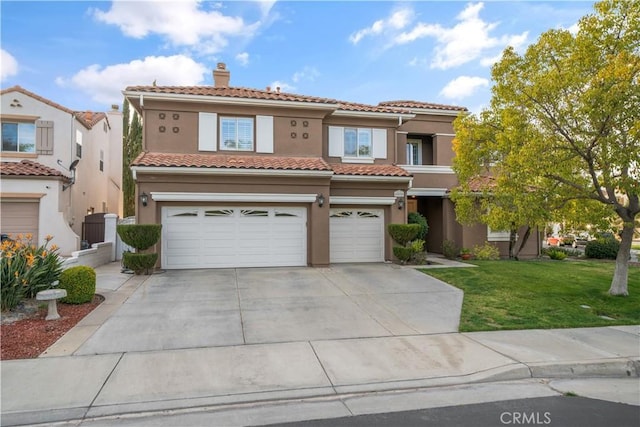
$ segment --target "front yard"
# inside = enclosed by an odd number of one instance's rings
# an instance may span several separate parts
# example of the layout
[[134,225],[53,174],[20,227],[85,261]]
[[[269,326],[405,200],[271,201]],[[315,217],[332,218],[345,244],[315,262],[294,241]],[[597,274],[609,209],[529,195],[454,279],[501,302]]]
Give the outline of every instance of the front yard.
[[614,263],[594,261],[537,261],[472,261],[479,268],[456,268],[420,270],[465,291],[460,326],[460,332],[518,329],[583,327],[640,324],[640,267],[629,265],[629,297],[612,297],[607,294],[613,274]]

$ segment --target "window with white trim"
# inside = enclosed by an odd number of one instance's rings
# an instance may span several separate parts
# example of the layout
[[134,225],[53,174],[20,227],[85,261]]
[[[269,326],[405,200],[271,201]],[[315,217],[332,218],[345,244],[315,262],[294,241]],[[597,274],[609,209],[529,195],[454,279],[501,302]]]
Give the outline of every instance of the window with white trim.
[[230,117],[222,117],[220,120],[220,150],[239,151],[254,151],[254,118]]
[[357,157],[372,158],[372,129],[362,128],[344,128],[344,157]]
[[[487,241],[499,241],[506,242],[510,241],[510,231],[508,230],[492,230],[488,225],[487,228]],[[516,239],[517,241],[517,237],[516,235]]]
[[407,146],[406,144],[407,152],[407,165],[422,165],[422,139],[407,139]]
[[81,158],[82,156],[82,132],[78,130],[76,130],[76,138],[75,142],[76,152],[76,157]]
[[2,121],[1,127],[2,147],[2,152],[29,153],[36,153],[36,128],[35,123],[21,122],[8,122]]

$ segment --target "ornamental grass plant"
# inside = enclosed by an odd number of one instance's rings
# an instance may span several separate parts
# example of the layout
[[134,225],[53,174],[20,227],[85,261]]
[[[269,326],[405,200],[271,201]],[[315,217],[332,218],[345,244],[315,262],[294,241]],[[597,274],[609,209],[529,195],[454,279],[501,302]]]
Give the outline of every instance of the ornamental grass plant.
[[54,237],[50,235],[46,236],[44,244],[38,247],[33,242],[33,236],[29,234],[24,235],[18,234],[15,239],[10,238],[2,242],[0,246],[0,280],[1,284],[0,301],[2,310],[9,310],[16,307],[24,298],[33,298],[39,291],[51,288],[54,282],[59,280],[62,269],[62,261],[57,252],[59,248],[54,244],[49,248],[49,244]]

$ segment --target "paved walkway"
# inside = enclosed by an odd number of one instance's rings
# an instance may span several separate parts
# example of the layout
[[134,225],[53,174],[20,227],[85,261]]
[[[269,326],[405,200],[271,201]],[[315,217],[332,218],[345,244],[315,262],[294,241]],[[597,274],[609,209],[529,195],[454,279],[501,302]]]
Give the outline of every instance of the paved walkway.
[[[346,396],[369,396],[391,390],[407,390],[458,385],[504,381],[550,378],[603,377],[636,378],[640,375],[640,326],[552,330],[510,331],[470,333],[414,333],[371,337],[323,338],[266,343],[255,340],[245,343],[214,346],[147,350],[95,351],[96,341],[92,340],[122,310],[136,306],[135,301],[143,292],[154,293],[147,283],[157,277],[122,275],[117,264],[97,268],[99,293],[106,297],[106,301],[38,359],[7,361],[1,363],[2,393],[2,425],[9,425],[86,419],[169,410],[197,411],[201,408],[286,401],[290,399],[322,399],[326,402]],[[184,335],[188,335],[190,324],[183,324]],[[374,401],[365,399],[362,404],[375,406]],[[161,335],[163,326],[159,325],[157,333]]]

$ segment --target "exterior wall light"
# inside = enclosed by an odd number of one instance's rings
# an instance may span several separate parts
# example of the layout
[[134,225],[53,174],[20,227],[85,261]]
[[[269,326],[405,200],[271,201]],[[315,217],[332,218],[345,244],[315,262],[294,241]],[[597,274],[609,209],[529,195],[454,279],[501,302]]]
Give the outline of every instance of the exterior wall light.
[[319,207],[323,207],[325,200],[325,199],[322,193],[321,193],[317,195],[317,200]]
[[142,206],[146,207],[148,204],[148,195],[144,191],[140,196],[140,201],[141,199]]
[[405,202],[404,197],[397,197],[396,201],[398,206],[398,209],[401,210],[404,208]]

